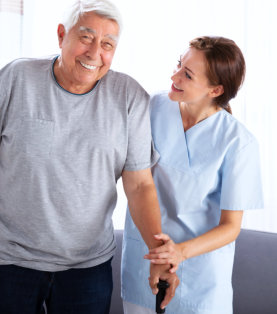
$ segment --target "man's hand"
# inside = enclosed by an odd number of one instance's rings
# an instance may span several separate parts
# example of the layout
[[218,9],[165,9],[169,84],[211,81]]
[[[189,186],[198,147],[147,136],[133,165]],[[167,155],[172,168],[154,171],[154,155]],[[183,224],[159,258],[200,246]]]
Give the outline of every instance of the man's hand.
[[167,281],[169,284],[169,288],[166,289],[166,294],[161,306],[162,309],[166,307],[174,296],[175,295],[175,291],[179,284],[179,279],[175,273],[169,273],[170,265],[159,265],[150,263],[150,271],[149,284],[152,290],[152,293],[156,295],[158,291],[157,285],[159,281],[159,279]]

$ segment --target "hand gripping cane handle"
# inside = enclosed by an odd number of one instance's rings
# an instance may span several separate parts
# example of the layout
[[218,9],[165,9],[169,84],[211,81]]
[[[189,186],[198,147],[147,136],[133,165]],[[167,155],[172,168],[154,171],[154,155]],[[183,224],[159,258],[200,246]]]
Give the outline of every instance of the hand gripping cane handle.
[[164,299],[166,292],[166,290],[169,286],[168,282],[163,280],[159,280],[159,282],[157,286],[159,290],[156,296],[156,314],[165,313],[165,309],[161,309],[160,306],[162,302]]

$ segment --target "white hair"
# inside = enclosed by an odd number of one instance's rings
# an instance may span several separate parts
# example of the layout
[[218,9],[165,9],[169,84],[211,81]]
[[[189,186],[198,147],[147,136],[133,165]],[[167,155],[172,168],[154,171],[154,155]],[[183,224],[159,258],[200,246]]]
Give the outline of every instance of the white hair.
[[62,24],[64,25],[66,32],[76,25],[82,15],[87,12],[93,12],[100,16],[104,17],[108,19],[113,20],[118,24],[119,28],[119,35],[122,29],[122,21],[121,14],[113,3],[108,0],[75,0],[68,8],[64,15]]

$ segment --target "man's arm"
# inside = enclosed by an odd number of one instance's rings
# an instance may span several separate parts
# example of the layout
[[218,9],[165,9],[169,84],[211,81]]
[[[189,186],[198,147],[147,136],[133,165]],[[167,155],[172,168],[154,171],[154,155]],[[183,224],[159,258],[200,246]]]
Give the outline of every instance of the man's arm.
[[163,244],[163,242],[154,238],[154,235],[161,233],[161,218],[158,200],[155,186],[153,180],[150,168],[142,170],[136,171],[123,171],[122,175],[122,179],[124,190],[128,200],[129,209],[133,220],[140,232],[148,248],[154,248],[159,246]]
[[[154,235],[161,233],[161,218],[158,200],[156,190],[150,168],[137,171],[123,171],[122,176],[123,185],[128,201],[129,209],[133,220],[140,232],[145,242],[149,249],[158,247],[162,245],[163,241],[155,239]],[[179,280],[176,274],[170,274],[169,271],[170,265],[151,265],[150,270],[149,284],[154,294],[158,293],[157,286],[159,279],[167,280],[170,284],[170,288],[166,292],[165,300],[162,304],[162,307],[166,306],[174,296],[176,288],[179,284]]]

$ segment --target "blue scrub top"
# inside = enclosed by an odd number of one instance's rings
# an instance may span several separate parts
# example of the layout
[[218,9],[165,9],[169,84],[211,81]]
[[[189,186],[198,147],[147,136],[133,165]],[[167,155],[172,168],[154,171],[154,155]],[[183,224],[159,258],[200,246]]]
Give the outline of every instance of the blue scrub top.
[[[154,96],[151,101],[151,114],[152,134],[156,149],[160,155],[159,161],[153,168],[153,175],[158,194],[162,217],[162,229],[176,242],[182,242],[198,236],[217,226],[220,219],[221,209],[232,210],[239,210],[263,208],[263,201],[258,144],[254,136],[239,122],[225,110],[221,110],[195,125],[185,132],[184,131],[178,103],[170,100],[165,92]],[[232,286],[231,282],[235,243],[233,242],[217,250],[187,260],[181,263],[177,272],[181,282],[173,299],[167,307],[166,314],[229,314],[233,313],[232,306]],[[148,250],[130,216],[129,211],[127,212],[123,244],[122,271],[122,296],[124,300],[146,307],[155,309],[155,297],[152,293],[148,284],[149,268],[149,261],[142,259]]]

